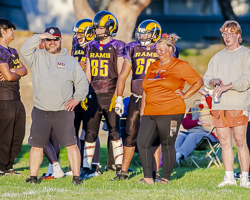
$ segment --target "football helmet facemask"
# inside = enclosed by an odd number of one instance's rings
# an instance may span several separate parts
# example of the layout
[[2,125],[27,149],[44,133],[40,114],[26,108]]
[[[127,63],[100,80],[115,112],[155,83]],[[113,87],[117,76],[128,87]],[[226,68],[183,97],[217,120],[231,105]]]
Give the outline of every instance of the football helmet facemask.
[[[95,16],[93,20],[93,30],[95,35],[95,39],[99,41],[106,39],[108,36],[115,37],[118,30],[118,22],[117,18],[110,12],[108,11],[99,11]],[[96,34],[96,29],[98,28],[105,28],[105,33],[100,34]]]
[[148,46],[152,44],[153,43],[155,43],[160,39],[162,30],[160,25],[157,21],[149,19],[148,20],[144,20],[144,21],[140,23],[135,33],[135,38],[138,43],[142,46]]
[[91,19],[80,19],[75,25],[73,29],[74,34],[73,37],[76,37],[80,46],[84,46],[85,45],[94,39],[95,35],[94,37],[93,28],[93,24]]

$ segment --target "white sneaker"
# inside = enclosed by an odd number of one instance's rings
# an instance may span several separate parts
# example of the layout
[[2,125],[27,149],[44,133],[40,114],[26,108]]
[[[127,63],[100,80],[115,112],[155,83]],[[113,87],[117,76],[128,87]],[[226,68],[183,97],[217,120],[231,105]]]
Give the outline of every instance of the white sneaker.
[[241,173],[240,180],[240,187],[250,188],[250,183],[248,177],[242,176],[242,175]]
[[59,163],[57,162],[58,163],[54,163],[53,166],[53,172],[52,176],[55,178],[62,178],[64,175],[64,173],[61,168]]
[[232,182],[232,180],[228,180],[227,176],[225,174],[224,179],[218,186],[218,187],[222,187],[228,185],[233,185],[237,186],[237,184],[235,178]]

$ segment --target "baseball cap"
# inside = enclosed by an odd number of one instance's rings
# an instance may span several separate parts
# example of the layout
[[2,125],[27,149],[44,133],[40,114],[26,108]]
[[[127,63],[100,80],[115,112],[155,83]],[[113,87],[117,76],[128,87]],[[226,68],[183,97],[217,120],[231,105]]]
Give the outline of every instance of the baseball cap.
[[46,28],[45,32],[47,32],[53,35],[54,36],[56,36],[61,37],[61,33],[59,29],[60,28],[54,27],[48,27],[50,28]]

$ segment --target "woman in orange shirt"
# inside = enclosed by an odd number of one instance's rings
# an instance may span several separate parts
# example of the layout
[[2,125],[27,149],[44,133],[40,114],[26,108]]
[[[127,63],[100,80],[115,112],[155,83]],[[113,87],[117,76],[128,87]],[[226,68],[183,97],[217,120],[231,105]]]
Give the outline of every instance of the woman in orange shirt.
[[[186,62],[173,57],[172,54],[175,50],[175,43],[179,37],[177,36],[164,34],[161,40],[157,43],[156,50],[160,60],[152,63],[149,67],[143,83],[144,94],[143,95],[141,113],[142,117],[137,140],[138,147],[144,174],[144,178],[140,182],[151,184],[154,183],[152,176],[153,158],[150,148],[155,140],[160,137],[162,147],[163,163],[163,169],[161,183],[168,183],[175,163],[175,157],[176,155],[174,146],[178,131],[186,109],[184,100],[192,96],[203,84],[203,80],[193,68]],[[186,80],[191,86],[186,92],[182,92]]]

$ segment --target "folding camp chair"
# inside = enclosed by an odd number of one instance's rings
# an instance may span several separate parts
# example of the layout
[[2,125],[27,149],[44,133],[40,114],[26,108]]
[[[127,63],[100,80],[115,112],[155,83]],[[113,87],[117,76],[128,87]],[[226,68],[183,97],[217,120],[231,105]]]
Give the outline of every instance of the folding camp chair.
[[212,142],[208,136],[212,133],[214,129],[214,127],[207,135],[207,136],[204,136],[201,140],[196,146],[197,147],[193,150],[195,151],[205,151],[206,155],[197,163],[198,162],[194,160],[194,155],[193,157],[192,153],[186,158],[186,162],[189,157],[191,161],[191,165],[193,163],[195,164],[197,168],[200,168],[199,164],[206,158],[210,158],[210,162],[208,163],[207,168],[209,168],[213,162],[217,167],[223,166],[222,165],[219,158],[218,157],[219,150],[221,149],[221,145],[220,145],[219,141],[215,142]]

